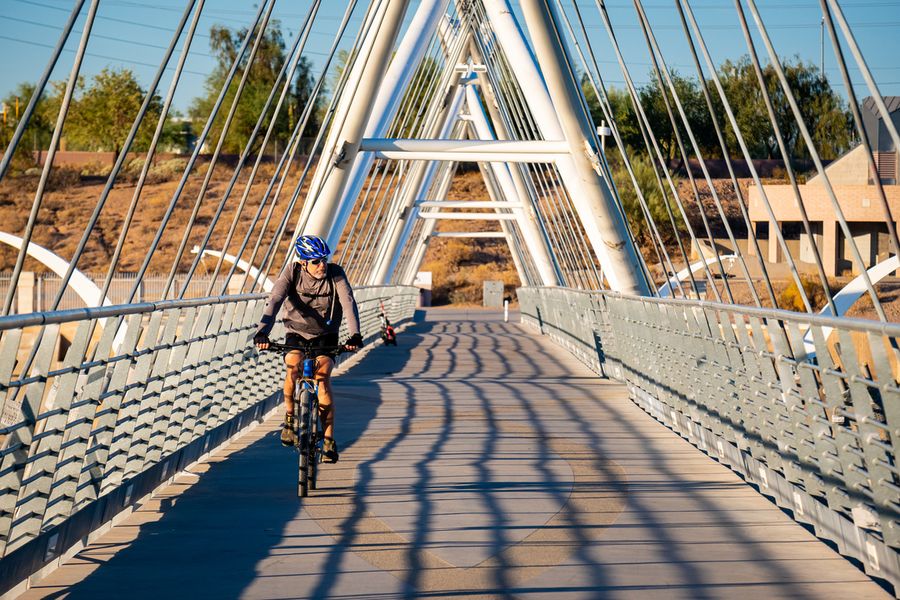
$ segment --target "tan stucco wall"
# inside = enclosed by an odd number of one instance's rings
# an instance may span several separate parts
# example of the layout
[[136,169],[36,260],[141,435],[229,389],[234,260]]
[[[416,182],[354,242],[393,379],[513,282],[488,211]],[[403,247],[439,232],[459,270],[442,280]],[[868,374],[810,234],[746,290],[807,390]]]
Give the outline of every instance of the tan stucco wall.
[[[845,218],[849,221],[867,222],[871,221],[884,222],[884,214],[876,187],[872,185],[832,185]],[[811,221],[835,221],[836,217],[830,198],[824,185],[811,183],[799,186],[802,200]],[[765,192],[777,220],[782,221],[800,221],[801,217],[791,185],[764,185]],[[750,218],[753,222],[769,220],[757,186],[749,186]],[[900,185],[884,186],[886,197],[895,221],[900,215]]]
[[[832,185],[867,185],[869,177],[869,168],[868,159],[864,147],[860,145],[833,162],[825,170]],[[818,184],[821,180],[821,176],[817,174],[807,181],[811,184]]]
[[[822,222],[822,238],[818,241],[826,275],[832,276],[837,275],[839,247],[839,227],[832,203],[824,185],[815,183],[798,186],[809,220],[813,222]],[[885,223],[885,216],[876,186],[870,185],[832,185],[845,218],[849,223],[858,222]],[[777,221],[801,221],[801,216],[791,185],[764,185],[765,192]],[[749,191],[749,216],[753,223],[770,221],[757,186],[750,186]],[[768,243],[761,243],[768,262],[779,262],[783,259],[774,232],[776,225],[770,222]],[[884,186],[885,193],[895,225],[900,214],[900,185]],[[857,265],[853,265],[853,273],[858,271]]]

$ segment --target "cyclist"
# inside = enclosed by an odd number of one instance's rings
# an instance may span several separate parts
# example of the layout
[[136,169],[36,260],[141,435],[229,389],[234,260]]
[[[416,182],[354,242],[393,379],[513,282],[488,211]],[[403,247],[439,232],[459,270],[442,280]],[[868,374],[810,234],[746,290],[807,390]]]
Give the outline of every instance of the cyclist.
[[[282,316],[287,331],[286,345],[299,345],[309,343],[317,361],[315,378],[319,386],[319,413],[324,426],[324,455],[332,462],[337,462],[339,455],[334,436],[334,406],[331,385],[331,373],[334,366],[334,347],[338,345],[338,333],[342,318],[346,316],[350,337],[345,344],[348,350],[355,351],[362,347],[363,341],[360,334],[358,309],[346,273],[339,265],[327,262],[331,252],[326,242],[318,236],[300,235],[294,243],[295,259],[281,272],[273,287],[253,341],[262,351],[270,346],[268,337],[280,308],[287,301]],[[294,387],[299,376],[304,357],[300,351],[291,351],[285,357],[287,372],[283,389],[286,413],[281,436],[282,445],[291,446],[296,444],[293,404]]]

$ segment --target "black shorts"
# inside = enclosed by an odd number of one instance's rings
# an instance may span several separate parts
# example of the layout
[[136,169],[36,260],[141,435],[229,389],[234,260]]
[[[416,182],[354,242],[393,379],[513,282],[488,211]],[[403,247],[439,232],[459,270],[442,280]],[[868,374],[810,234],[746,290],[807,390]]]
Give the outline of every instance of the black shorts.
[[[308,340],[297,334],[288,332],[286,336],[285,344],[290,346],[299,345],[309,345],[312,349],[313,357],[326,356],[333,358],[337,355],[334,348],[339,345],[339,337],[337,333],[330,333],[315,337]],[[328,349],[322,350],[323,347]]]

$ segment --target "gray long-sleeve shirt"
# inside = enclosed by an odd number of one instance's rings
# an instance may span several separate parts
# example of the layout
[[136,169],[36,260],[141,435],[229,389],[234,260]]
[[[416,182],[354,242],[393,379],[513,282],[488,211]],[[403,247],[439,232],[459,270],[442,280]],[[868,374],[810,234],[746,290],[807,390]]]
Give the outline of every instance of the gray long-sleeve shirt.
[[328,264],[324,279],[317,279],[304,270],[299,263],[293,262],[281,272],[274,285],[268,300],[257,333],[269,334],[274,324],[279,310],[284,305],[281,316],[287,330],[308,339],[329,333],[338,333],[343,315],[347,315],[347,323],[350,335],[359,333],[359,314],[352,290],[344,270],[337,264]]

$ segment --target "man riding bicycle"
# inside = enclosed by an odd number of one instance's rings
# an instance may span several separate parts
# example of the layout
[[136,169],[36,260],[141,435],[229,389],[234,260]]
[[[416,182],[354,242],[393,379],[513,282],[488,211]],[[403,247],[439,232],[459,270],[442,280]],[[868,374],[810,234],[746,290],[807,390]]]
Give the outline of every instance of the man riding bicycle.
[[[276,281],[268,299],[254,342],[261,351],[269,347],[269,335],[282,304],[287,300],[282,319],[287,330],[286,345],[307,345],[316,360],[315,378],[319,387],[319,415],[324,426],[324,456],[335,463],[338,459],[338,449],[334,437],[334,408],[330,377],[334,366],[334,351],[338,344],[338,333],[342,318],[346,315],[350,336],[345,345],[348,350],[356,351],[364,344],[360,334],[358,309],[346,273],[339,265],[327,263],[331,252],[326,242],[317,236],[299,235],[294,244],[295,260],[284,269]],[[291,351],[285,357],[287,371],[284,386],[285,418],[281,436],[282,445],[292,446],[296,444],[293,400],[294,390],[305,356],[299,351]]]

